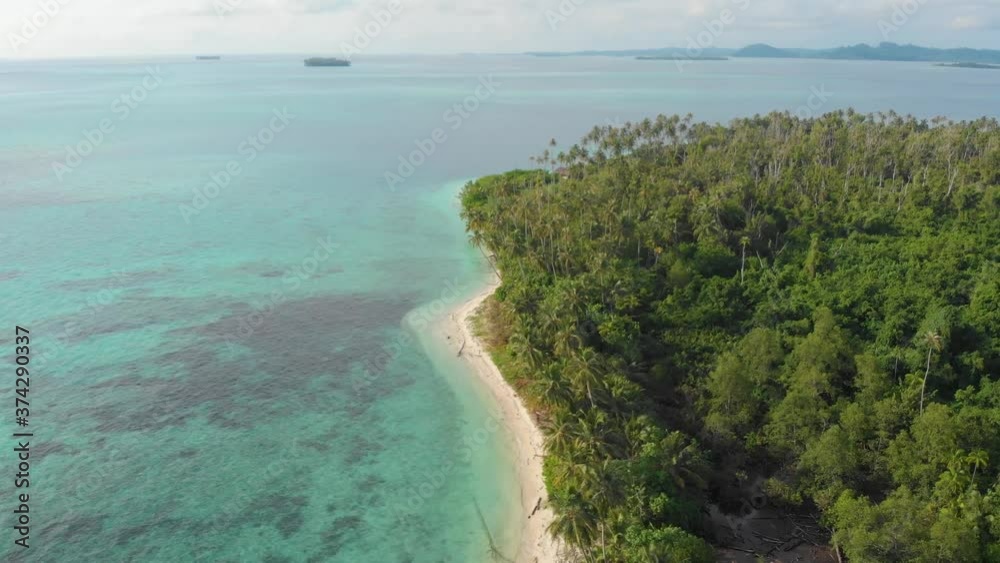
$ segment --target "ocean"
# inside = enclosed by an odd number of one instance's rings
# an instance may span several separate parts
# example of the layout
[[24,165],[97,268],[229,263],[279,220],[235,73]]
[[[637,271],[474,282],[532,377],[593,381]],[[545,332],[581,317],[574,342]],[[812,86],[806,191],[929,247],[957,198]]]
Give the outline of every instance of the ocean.
[[[0,62],[0,343],[13,381],[15,325],[31,330],[30,423],[17,428],[12,411],[2,416],[5,431],[31,431],[29,553],[5,538],[4,561],[214,561],[487,562],[488,533],[508,552],[516,546],[522,514],[509,441],[481,388],[424,329],[481,288],[490,271],[479,252],[468,244],[455,197],[464,182],[482,175],[528,166],[553,138],[566,147],[591,129],[667,112],[715,122],[780,109],[808,117],[841,108],[966,119],[999,114],[1000,72],[936,67],[928,63],[779,60],[676,62],[606,58],[467,57],[358,57],[353,68],[306,68],[296,56],[227,56],[216,62],[189,57]],[[15,452],[4,445],[2,528],[12,537]],[[13,384],[5,399],[13,411]]]

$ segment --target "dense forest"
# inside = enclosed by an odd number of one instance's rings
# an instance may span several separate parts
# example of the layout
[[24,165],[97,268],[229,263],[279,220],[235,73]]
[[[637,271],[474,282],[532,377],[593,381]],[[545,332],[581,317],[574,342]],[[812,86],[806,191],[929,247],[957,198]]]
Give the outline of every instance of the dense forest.
[[571,149],[538,157],[539,170],[516,171],[471,182],[462,193],[463,216],[473,241],[489,254],[503,281],[482,314],[494,359],[542,421],[547,437],[545,477],[556,519],[551,527],[582,562],[712,562],[718,538],[707,514],[732,509],[752,489],[774,510],[813,515],[838,555],[848,562],[1000,562],[1000,261],[1000,124],[990,119],[959,123],[847,111],[804,120],[782,112],[713,125],[678,116],[595,129]]
[[[909,44],[905,45],[889,42],[883,42],[877,45],[859,44],[826,49],[779,48],[764,44],[750,45],[734,52],[731,56],[738,57],[771,58],[795,58],[818,59],[906,61],[952,62],[956,61],[986,63],[1000,63],[1000,51],[987,49],[958,48],[942,49],[925,47]],[[880,29],[890,32],[899,28],[890,21],[879,22]]]

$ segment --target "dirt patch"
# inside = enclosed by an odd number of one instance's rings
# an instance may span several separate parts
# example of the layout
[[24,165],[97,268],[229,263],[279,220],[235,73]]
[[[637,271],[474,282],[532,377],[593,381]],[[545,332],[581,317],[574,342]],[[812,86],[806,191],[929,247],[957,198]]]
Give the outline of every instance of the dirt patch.
[[759,478],[746,486],[730,492],[729,501],[708,506],[704,524],[711,532],[713,544],[717,546],[717,561],[737,563],[780,562],[803,562],[838,563],[836,554],[829,545],[830,531],[820,524],[816,513],[804,512],[793,512],[771,504],[762,487],[763,479]]

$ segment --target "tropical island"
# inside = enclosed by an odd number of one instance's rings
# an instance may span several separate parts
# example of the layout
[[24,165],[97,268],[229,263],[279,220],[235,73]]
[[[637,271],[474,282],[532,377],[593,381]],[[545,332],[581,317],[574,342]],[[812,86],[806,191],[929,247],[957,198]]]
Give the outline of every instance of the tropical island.
[[554,520],[550,528],[580,560],[605,563],[708,562],[722,556],[770,557],[807,548],[809,561],[1000,561],[1000,245],[1000,124],[992,118],[960,123],[845,111],[804,120],[782,112],[713,125],[674,115],[594,130],[572,148],[538,157],[539,168],[486,177],[465,186],[461,211],[473,242],[489,254],[503,281],[480,310],[481,337],[499,370],[539,420],[545,437],[544,479]]
[[681,47],[638,50],[603,51],[551,52],[529,52],[528,55],[545,57],[576,56],[649,57],[651,58],[672,57],[689,59],[693,56],[711,58],[718,57],[803,59],[868,60],[951,63],[958,61],[965,63],[1000,64],[1000,50],[962,48],[942,49],[884,42],[877,45],[861,44],[825,49],[781,48],[765,44],[754,44],[738,49],[730,49],[714,47],[701,48],[696,51]]
[[313,57],[305,59],[304,64],[308,67],[347,67],[351,66],[351,62],[348,60],[336,58]]
[[647,61],[663,60],[674,61],[678,60],[699,61],[726,61],[730,59],[727,57],[697,56],[671,55],[666,55],[664,56],[639,56],[635,58],[638,60],[649,60]]
[[778,58],[799,58],[845,60],[871,60],[913,62],[947,62],[962,61],[972,63],[1000,63],[1000,50],[960,48],[946,49],[931,48],[912,45],[902,45],[890,42],[883,42],[877,45],[860,44],[827,49],[778,48],[765,44],[754,44],[735,51],[732,56],[737,57]]
[[952,68],[984,69],[993,69],[1000,70],[1000,65],[978,63],[960,62],[956,62],[954,63],[940,63],[934,66],[938,66]]
[[[594,50],[563,52],[555,51],[546,51],[526,52],[527,55],[538,57],[594,56],[611,57],[669,57],[688,58],[692,55],[683,48],[672,48],[620,50]],[[700,51],[699,56],[718,57],[726,57],[732,54],[735,50],[722,48],[707,47]]]
[[204,61],[211,60],[220,60],[222,56],[214,55],[198,55],[197,57],[196,55],[196,60],[200,60]]

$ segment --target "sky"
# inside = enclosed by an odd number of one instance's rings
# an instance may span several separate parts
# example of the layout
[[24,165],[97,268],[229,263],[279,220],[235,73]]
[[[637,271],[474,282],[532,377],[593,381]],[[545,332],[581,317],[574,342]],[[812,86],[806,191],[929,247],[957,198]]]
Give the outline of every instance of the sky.
[[938,47],[1000,48],[1000,0],[1,0],[0,5],[0,58],[48,58],[174,54],[248,54],[281,53],[347,55],[411,53],[512,53],[541,50],[562,51],[593,49],[605,50],[684,46],[741,47],[757,41],[783,47],[825,47],[886,41]]

